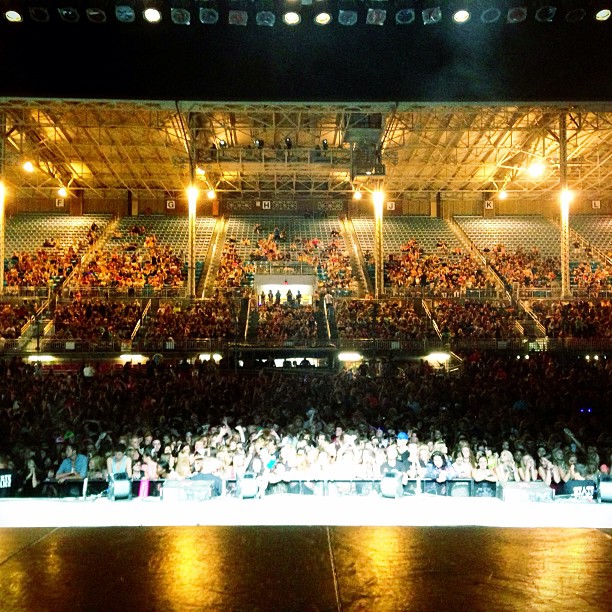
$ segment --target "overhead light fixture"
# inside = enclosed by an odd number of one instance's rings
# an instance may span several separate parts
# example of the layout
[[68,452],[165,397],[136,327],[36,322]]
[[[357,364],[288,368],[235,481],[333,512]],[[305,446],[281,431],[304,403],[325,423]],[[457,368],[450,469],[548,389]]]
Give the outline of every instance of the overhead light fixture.
[[136,17],[135,4],[135,0],[117,0],[115,7],[115,16],[118,21],[122,23],[133,23]]
[[207,196],[209,200],[214,200],[216,196],[216,193],[214,189],[212,188],[207,191]]
[[323,26],[328,25],[332,20],[332,15],[330,9],[326,0],[315,0],[315,11],[314,22],[316,25]]
[[171,20],[176,25],[190,25],[191,21],[190,4],[190,0],[172,0],[170,11]]
[[15,3],[11,3],[11,5],[5,8],[3,12],[4,18],[10,23],[19,23],[23,22],[24,18],[24,14],[22,5],[15,6]]
[[301,22],[301,18],[300,13],[294,10],[289,10],[283,13],[283,22],[287,25],[292,26],[297,25]]
[[452,18],[454,22],[458,24],[462,24],[466,23],[470,20],[471,16],[470,12],[466,9],[459,9],[453,13]]
[[79,21],[80,17],[78,10],[72,6],[60,6],[57,10],[62,20],[68,23],[76,23]]
[[142,14],[144,19],[149,23],[154,24],[161,22],[162,18],[161,8],[162,8],[161,2],[158,0],[144,0],[143,5],[143,10]]
[[361,200],[363,195],[360,189],[358,187],[353,193],[353,199],[356,200]]
[[227,141],[223,139],[221,139],[220,138],[219,143],[220,148],[224,149],[227,148]]
[[67,195],[68,193],[66,188],[62,186],[58,189],[57,194],[60,198],[64,198],[68,196]]
[[44,6],[34,5],[36,6],[28,6],[28,12],[30,17],[34,22],[41,23],[47,23],[50,19],[50,14],[48,8]]
[[374,25],[383,26],[386,20],[386,10],[387,0],[372,0],[368,8],[366,15],[366,24],[370,25]]
[[553,21],[557,11],[557,7],[549,4],[545,4],[537,9],[535,13],[535,19],[539,22],[546,23],[550,23]]
[[537,178],[541,177],[544,173],[546,167],[544,163],[540,161],[535,161],[529,165],[527,169],[529,176],[533,178]]
[[594,16],[595,20],[600,22],[604,22],[610,19],[612,13],[610,8],[600,8],[595,14]]
[[525,21],[527,17],[527,6],[516,6],[508,9],[506,20],[508,24],[515,24],[520,23]]
[[355,0],[340,0],[338,4],[338,23],[343,26],[355,26],[358,20],[357,5]]
[[440,22],[442,18],[442,12],[440,6],[432,6],[422,10],[422,20],[424,25],[432,25],[436,24]]
[[508,194],[505,190],[501,190],[498,194],[498,199],[501,200],[506,200],[508,196]]
[[34,171],[35,168],[32,162],[28,160],[29,161],[24,162],[22,166],[23,170],[29,173],[35,172]]
[[202,24],[207,25],[214,25],[218,23],[219,19],[219,14],[218,7],[217,3],[213,0],[200,0],[197,5],[198,9],[199,19]]
[[415,22],[416,17],[416,13],[413,0],[396,0],[395,5],[396,10],[395,17],[395,23],[398,25],[409,25]]
[[255,18],[257,26],[262,26],[271,27],[275,25],[276,17],[274,10],[274,0],[257,0],[256,5],[256,13]]
[[482,11],[480,18],[481,22],[487,24],[494,23],[500,20],[501,14],[501,10],[496,7],[490,7]]
[[247,10],[248,4],[247,0],[230,0],[230,8],[228,12],[228,24],[236,26],[247,26],[248,20],[248,14]]

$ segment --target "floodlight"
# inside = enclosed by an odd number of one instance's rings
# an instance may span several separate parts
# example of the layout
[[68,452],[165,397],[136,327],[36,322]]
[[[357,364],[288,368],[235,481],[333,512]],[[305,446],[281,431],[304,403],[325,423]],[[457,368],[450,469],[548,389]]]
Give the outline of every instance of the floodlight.
[[290,137],[286,137],[285,140],[286,149],[291,150],[293,145],[292,143],[292,139]]
[[454,22],[458,24],[462,24],[466,23],[470,20],[471,16],[470,12],[465,9],[460,9],[455,11],[452,18]]
[[227,148],[227,141],[223,139],[221,139],[220,138],[219,143],[220,148],[224,149]]
[[77,23],[80,18],[78,11],[75,7],[71,6],[60,6],[57,10],[62,20],[68,23]]
[[301,17],[298,11],[293,10],[289,10],[283,14],[283,21],[285,24],[290,26],[297,25],[301,22]]
[[338,21],[340,25],[347,26],[355,26],[358,20],[357,5],[355,0],[340,0],[338,7]]
[[323,151],[324,150],[328,150],[329,146],[328,141],[327,139],[323,139],[322,144]]
[[31,173],[35,170],[33,163],[30,161],[26,161],[22,166],[22,167],[26,172]]
[[332,20],[332,15],[329,8],[328,3],[324,0],[316,0],[315,5],[315,13],[314,20],[315,24],[321,26],[328,25]]
[[527,16],[527,7],[523,6],[516,6],[510,8],[507,13],[507,17],[506,20],[508,24],[515,24],[520,23],[526,20]]
[[144,0],[143,5],[143,11],[142,13],[144,20],[152,24],[160,23],[162,18],[161,7],[161,2],[158,0]]
[[24,19],[24,15],[23,6],[21,3],[17,4],[15,2],[11,2],[10,5],[5,8],[3,12],[4,17],[8,22],[13,23],[21,23]]
[[263,139],[259,139],[259,138],[254,141],[257,149],[263,149],[265,144]]
[[371,25],[376,25],[380,26],[384,25],[386,18],[386,9],[382,8],[379,2],[378,2],[368,9],[366,16],[366,24]]
[[67,192],[66,188],[62,186],[58,189],[57,194],[59,197],[64,198],[67,196]]
[[610,9],[608,8],[601,8],[596,12],[594,17],[596,21],[603,22],[608,20],[612,14]]

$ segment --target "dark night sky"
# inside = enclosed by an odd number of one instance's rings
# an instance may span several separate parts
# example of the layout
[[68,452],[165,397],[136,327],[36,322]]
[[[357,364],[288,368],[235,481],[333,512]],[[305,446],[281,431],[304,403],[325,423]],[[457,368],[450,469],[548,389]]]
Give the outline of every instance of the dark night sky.
[[396,101],[415,102],[612,101],[610,58],[612,54],[612,22],[600,24],[589,19],[577,24],[528,22],[514,25],[503,23],[484,25],[476,19],[461,27],[448,23],[425,27],[420,23],[402,27],[395,25],[391,16],[383,27],[364,25],[362,16],[357,27],[343,27],[336,23],[322,29],[307,21],[292,29],[279,22],[271,29],[250,23],[246,28],[221,24],[206,27],[197,22],[188,27],[173,25],[168,18],[158,25],[118,24],[113,18],[104,26],[87,22],[36,24],[0,24],[0,96],[243,101]]

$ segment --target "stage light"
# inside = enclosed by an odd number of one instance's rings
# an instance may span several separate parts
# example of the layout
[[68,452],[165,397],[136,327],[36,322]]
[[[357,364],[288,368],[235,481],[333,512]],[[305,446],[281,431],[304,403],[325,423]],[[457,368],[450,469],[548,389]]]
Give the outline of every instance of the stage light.
[[470,20],[471,16],[470,12],[465,9],[459,9],[454,13],[452,18],[454,22],[458,24],[462,24],[466,23]]
[[177,25],[190,25],[191,21],[190,4],[190,0],[173,0],[171,5],[170,14],[172,22]]
[[115,16],[118,21],[122,23],[134,23],[136,14],[135,9],[135,4],[134,0],[119,0],[115,6]]
[[315,12],[314,21],[316,25],[324,26],[329,24],[332,20],[332,16],[328,4],[325,0],[315,0]]
[[545,5],[538,8],[535,13],[535,18],[538,22],[547,23],[552,22],[556,14],[557,10],[556,6],[549,5]]
[[610,9],[606,8],[602,8],[596,12],[595,15],[595,20],[601,22],[607,21],[610,17],[612,13]]
[[91,5],[86,7],[85,12],[88,20],[92,23],[100,24],[102,23],[106,23],[107,19],[107,4],[105,0],[91,0],[87,3]]
[[501,190],[498,195],[498,199],[503,200],[507,199],[508,195],[508,194],[505,190]]
[[246,0],[230,0],[230,9],[228,12],[228,24],[236,26],[247,26],[248,22],[248,15],[247,8],[249,5]]
[[481,21],[486,24],[493,23],[497,22],[501,16],[501,10],[496,7],[491,7],[484,10],[483,11],[480,16]]
[[361,190],[358,189],[354,191],[353,195],[353,199],[356,200],[361,200],[363,195],[361,191]]
[[68,23],[76,23],[79,21],[80,17],[77,9],[73,7],[69,6],[64,6],[62,7],[58,7],[58,12],[62,20]]
[[415,22],[416,16],[415,9],[413,8],[403,7],[405,8],[398,8],[398,9],[395,15],[395,21],[397,25],[409,25]]
[[28,9],[29,16],[34,22],[41,23],[45,23],[50,20],[50,16],[49,11],[46,7],[42,6],[30,6]]
[[290,137],[286,137],[285,140],[285,144],[287,149],[290,150],[292,149],[292,141]]
[[32,162],[30,161],[26,161],[22,166],[23,170],[24,170],[29,173],[30,173],[34,172],[35,168]]
[[259,139],[259,138],[254,141],[257,149],[263,149],[265,144],[263,139]]
[[541,177],[544,173],[546,167],[543,162],[538,161],[535,162],[531,163],[527,169],[529,176],[533,178],[537,178]]
[[340,25],[347,26],[355,26],[358,20],[357,6],[355,0],[340,0],[338,7],[338,21]]
[[60,187],[57,192],[57,194],[60,198],[64,198],[67,197],[67,191],[65,187]]
[[149,23],[154,24],[161,22],[162,17],[161,8],[161,4],[160,0],[144,0],[143,5],[143,10],[142,14],[144,19]]
[[386,18],[386,9],[381,7],[380,2],[377,2],[372,4],[374,6],[369,7],[366,15],[366,24],[370,25],[374,25],[383,26],[385,22]]
[[219,143],[220,148],[224,149],[227,148],[227,141],[223,139],[221,139],[220,138]]
[[21,23],[23,20],[23,14],[19,10],[12,8],[14,9],[6,9],[4,12],[4,18],[10,23]]
[[211,188],[207,192],[207,197],[209,200],[213,200],[216,198],[216,194],[215,190]]
[[442,12],[440,7],[430,7],[422,10],[422,20],[424,25],[432,25],[436,24],[440,22],[442,18]]
[[273,0],[257,0],[256,5],[256,15],[255,17],[257,26],[262,26],[271,27],[275,25],[276,16],[274,12],[274,4]]
[[344,362],[349,362],[360,361],[364,358],[362,355],[356,352],[342,352],[338,354],[338,360]]
[[31,355],[27,358],[29,362],[36,362],[47,363],[52,362],[56,360],[56,357],[55,357],[51,355]]
[[285,24],[290,26],[297,25],[301,22],[301,16],[297,11],[293,10],[287,10],[283,15],[283,21]]
[[506,20],[508,24],[515,24],[520,23],[525,21],[527,17],[527,8],[524,6],[517,6],[509,9],[507,13],[507,17]]
[[200,0],[197,4],[199,19],[202,24],[207,25],[212,25],[216,24],[219,20],[219,14],[218,7],[216,2],[212,0]]

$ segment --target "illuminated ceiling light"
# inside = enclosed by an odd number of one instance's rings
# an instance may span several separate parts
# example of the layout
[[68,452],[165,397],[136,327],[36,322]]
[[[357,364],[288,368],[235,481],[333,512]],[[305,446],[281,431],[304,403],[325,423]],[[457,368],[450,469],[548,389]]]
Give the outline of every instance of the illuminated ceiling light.
[[191,25],[190,0],[173,0],[171,4],[170,14],[172,22],[176,25]]
[[324,0],[316,0],[315,5],[315,12],[314,21],[316,25],[323,26],[328,25],[332,20],[332,15],[329,8],[328,3]]
[[248,15],[247,8],[249,5],[246,0],[234,0],[230,2],[230,9],[228,12],[228,24],[236,26],[247,26],[248,20]]
[[436,24],[440,22],[442,18],[442,12],[440,7],[436,6],[437,7],[432,7],[426,8],[422,10],[422,20],[424,25],[432,25]]
[[23,18],[23,13],[19,10],[15,8],[11,8],[4,11],[4,17],[8,22],[13,23],[19,23],[23,22],[24,16]]
[[196,176],[201,176],[199,177],[205,176],[206,172],[205,169],[202,168],[198,166],[197,168],[196,166],[195,172]]
[[283,14],[283,21],[285,24],[290,26],[297,25],[301,22],[301,17],[298,12],[293,10],[289,10]]
[[506,20],[508,24],[515,24],[520,23],[525,21],[527,17],[527,7],[523,6],[517,6],[509,9],[507,13],[507,17]]
[[607,21],[610,17],[612,13],[610,9],[606,8],[602,8],[595,13],[595,20],[601,22]]
[[501,200],[506,200],[508,196],[508,194],[505,190],[501,190],[498,194],[498,199]]
[[577,23],[583,20],[586,16],[586,9],[579,7],[569,8],[565,15],[565,21],[568,23]]
[[211,188],[207,192],[207,196],[209,200],[214,200],[216,196],[216,194],[215,190]]
[[366,24],[370,25],[374,25],[383,26],[385,22],[386,18],[386,8],[383,8],[384,4],[380,2],[372,2],[372,6],[369,7],[366,16]]
[[134,0],[118,0],[115,6],[115,16],[118,21],[122,23],[133,23],[136,17],[135,6]]
[[356,200],[361,200],[363,195],[360,189],[356,189],[353,194],[353,199]]
[[144,19],[149,23],[154,24],[161,22],[162,18],[161,7],[161,3],[157,0],[145,0],[143,4],[143,10],[142,14]]
[[29,6],[28,11],[30,17],[34,22],[43,23],[47,23],[50,19],[50,15],[49,11],[46,7],[42,6]]
[[197,3],[198,9],[199,19],[202,24],[207,25],[214,25],[218,23],[219,19],[219,13],[217,4],[213,1],[209,0],[203,0]]
[[68,23],[77,23],[80,18],[78,11],[75,7],[67,6],[62,7],[58,7],[58,12],[62,20]]
[[60,187],[57,192],[57,195],[62,198],[63,198],[67,197],[67,193],[68,193],[65,187]]
[[570,206],[569,205],[573,199],[573,193],[569,190],[564,188],[561,192],[560,197],[561,203],[566,206]]
[[274,4],[273,0],[257,0],[256,5],[256,16],[255,14],[256,24],[259,26],[271,27],[275,25],[276,17],[274,10]]
[[556,6],[549,5],[545,5],[538,8],[535,13],[535,18],[538,22],[547,23],[552,22],[556,14],[557,10]]
[[544,173],[545,169],[545,165],[541,162],[532,162],[527,169],[529,176],[533,178],[537,178],[541,177]]
[[338,354],[338,360],[344,362],[348,362],[359,361],[363,359],[363,357],[360,353],[354,352],[342,352]]
[[341,0],[338,4],[338,23],[343,26],[353,26],[357,24],[358,19],[357,6],[355,0]]
[[481,22],[487,24],[494,23],[500,20],[501,14],[501,10],[496,7],[491,7],[484,10],[483,11],[480,16]]
[[470,12],[465,9],[459,9],[454,13],[452,18],[454,22],[458,24],[462,24],[466,23],[470,20],[471,16]]
[[34,168],[35,170],[33,163],[30,161],[26,161],[22,166],[23,170],[24,170],[29,173],[30,173],[34,172]]

